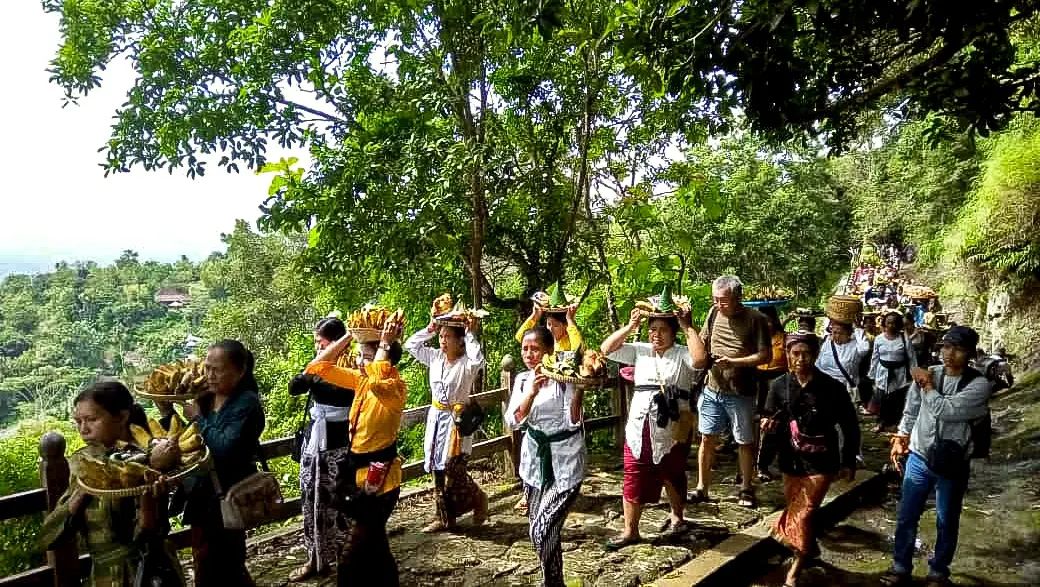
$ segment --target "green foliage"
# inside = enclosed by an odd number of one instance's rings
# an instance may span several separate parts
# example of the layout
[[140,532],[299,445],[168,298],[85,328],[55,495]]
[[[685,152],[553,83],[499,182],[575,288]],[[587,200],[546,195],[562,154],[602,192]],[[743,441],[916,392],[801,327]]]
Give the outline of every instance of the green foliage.
[[1009,131],[993,138],[985,147],[986,157],[977,189],[971,202],[963,210],[952,232],[949,250],[978,266],[990,270],[1000,277],[1010,278],[1019,283],[1040,280],[1040,238],[1036,229],[1036,219],[1040,213],[1040,124],[1031,116],[1024,116]]
[[9,275],[0,284],[0,346],[7,350],[0,354],[0,423],[20,417],[47,416],[68,417],[67,402],[76,391],[101,376],[113,376],[129,380],[135,373],[183,355],[184,342],[193,329],[193,316],[202,311],[205,295],[182,310],[167,309],[155,302],[155,294],[162,287],[197,279],[197,268],[185,258],[172,264],[139,261],[135,252],[127,251],[110,267],[99,267],[95,263],[57,264],[52,272],[33,276]]
[[928,135],[941,120],[936,119],[900,125],[878,136],[884,141],[880,148],[853,152],[833,161],[833,169],[843,191],[852,203],[852,242],[857,243],[914,243],[920,248],[923,259],[935,262],[944,246],[942,234],[955,219],[958,211],[967,199],[979,169],[979,161],[973,141],[965,134],[949,131],[944,133],[940,142],[934,144]]
[[1040,110],[1037,81],[1040,64],[1029,50],[1033,39],[1018,32],[1035,28],[1038,4],[1027,0],[975,4],[972,11],[942,0],[812,0],[790,2],[695,0],[628,0],[619,14],[629,66],[658,91],[711,104],[722,129],[730,122],[729,109],[742,111],[753,127],[783,141],[795,137],[812,142],[823,140],[840,147],[857,141],[866,119],[883,110],[901,118],[921,119],[931,112],[949,115],[983,134],[1003,128],[1016,112]]

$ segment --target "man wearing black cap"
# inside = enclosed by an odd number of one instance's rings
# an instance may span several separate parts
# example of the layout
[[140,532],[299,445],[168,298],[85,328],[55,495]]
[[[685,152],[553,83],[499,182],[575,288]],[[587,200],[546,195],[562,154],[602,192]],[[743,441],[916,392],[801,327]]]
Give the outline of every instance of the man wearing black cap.
[[970,470],[970,459],[977,440],[972,433],[972,424],[988,414],[988,403],[992,390],[988,379],[967,365],[978,343],[978,334],[969,327],[955,326],[943,337],[942,356],[943,365],[924,369],[915,369],[898,434],[893,437],[891,457],[897,468],[901,468],[901,458],[907,455],[895,539],[892,569],[881,578],[884,585],[909,584],[919,520],[932,490],[936,491],[937,541],[934,555],[929,561],[928,587],[937,587],[949,584],[950,567],[957,544],[961,510]]

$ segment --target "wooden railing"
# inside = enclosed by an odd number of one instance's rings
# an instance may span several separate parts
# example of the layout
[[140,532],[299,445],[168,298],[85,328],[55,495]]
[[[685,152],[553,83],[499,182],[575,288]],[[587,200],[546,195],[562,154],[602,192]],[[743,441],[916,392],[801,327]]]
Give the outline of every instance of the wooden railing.
[[[0,521],[18,518],[51,511],[69,486],[69,465],[65,456],[66,439],[55,431],[41,436],[39,465],[42,488],[0,497]],[[81,578],[89,572],[89,556],[78,554],[75,536],[58,544],[47,552],[47,564],[16,575],[0,577],[0,587],[35,587],[40,586],[73,587],[81,584]],[[632,391],[622,379],[609,386],[619,388],[620,393],[611,394],[611,415],[587,419],[585,425],[586,430],[613,429],[615,444],[620,448],[623,442],[624,425],[628,403],[627,397]],[[473,443],[471,459],[476,460],[484,459],[502,452],[507,454],[515,477],[518,471],[521,435],[520,431],[512,430],[503,421],[503,435]],[[484,407],[500,407],[504,413],[509,400],[515,371],[514,359],[506,355],[501,362],[499,388],[477,393],[472,396]],[[265,441],[260,446],[265,459],[271,460],[290,456],[293,438],[286,437]],[[431,405],[407,409],[402,417],[402,429],[424,422]],[[403,481],[409,481],[425,476],[422,461],[413,461],[403,466]],[[286,500],[281,519],[287,519],[299,514],[301,509],[300,497]],[[187,528],[172,532],[169,539],[179,549],[190,547]]]

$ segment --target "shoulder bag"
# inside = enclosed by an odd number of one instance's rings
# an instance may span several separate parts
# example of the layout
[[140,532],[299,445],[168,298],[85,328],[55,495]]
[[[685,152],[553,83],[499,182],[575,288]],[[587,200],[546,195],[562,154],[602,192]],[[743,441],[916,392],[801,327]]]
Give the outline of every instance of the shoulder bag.
[[830,343],[833,358],[840,371],[850,387],[854,387],[856,385],[851,377],[842,364],[836,349],[836,346],[831,338],[827,337],[826,341]]
[[215,472],[211,471],[214,482],[220,495],[220,505],[224,528],[234,530],[245,530],[255,528],[280,519],[284,501],[277,478],[269,469],[266,459],[262,455],[259,440],[257,446],[257,456],[261,465],[261,470],[232,485],[227,491],[221,494],[221,488]]

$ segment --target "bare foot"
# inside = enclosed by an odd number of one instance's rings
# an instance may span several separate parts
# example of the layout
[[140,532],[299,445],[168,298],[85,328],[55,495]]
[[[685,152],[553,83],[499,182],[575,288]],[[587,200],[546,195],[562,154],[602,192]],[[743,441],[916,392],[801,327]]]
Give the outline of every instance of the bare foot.
[[474,524],[478,526],[482,525],[488,520],[488,498],[485,492],[481,491],[478,497],[478,501],[474,510],[473,517]]
[[304,565],[295,569],[289,574],[289,582],[300,582],[312,577],[316,574],[316,570],[312,563],[310,561]]
[[422,528],[421,532],[426,533],[433,533],[445,531],[449,528],[440,521],[437,520],[432,522],[423,528]]

